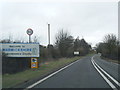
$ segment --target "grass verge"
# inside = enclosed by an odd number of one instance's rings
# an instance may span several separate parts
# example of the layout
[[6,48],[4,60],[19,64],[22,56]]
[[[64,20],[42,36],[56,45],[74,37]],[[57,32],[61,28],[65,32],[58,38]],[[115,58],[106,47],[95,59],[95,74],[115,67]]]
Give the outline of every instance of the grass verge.
[[40,77],[57,68],[61,68],[60,67],[72,62],[77,60],[83,57],[74,57],[72,58],[63,58],[56,61],[52,61],[46,62],[43,64],[42,63],[38,69],[33,69],[25,70],[25,71],[14,74],[6,74],[2,76],[2,82],[3,80],[2,84],[3,86],[1,87],[6,88],[14,87],[14,86],[25,82],[29,80],[31,80],[37,77]]
[[119,60],[115,60],[107,58],[106,58],[102,56],[101,58],[107,61],[115,63],[120,64],[120,61]]

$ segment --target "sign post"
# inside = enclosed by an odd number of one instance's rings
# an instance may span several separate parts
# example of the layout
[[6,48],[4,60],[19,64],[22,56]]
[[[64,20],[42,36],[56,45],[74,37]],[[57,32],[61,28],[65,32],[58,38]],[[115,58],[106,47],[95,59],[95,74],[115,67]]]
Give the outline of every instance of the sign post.
[[27,33],[29,36],[29,44],[31,41],[31,35],[33,34],[33,30],[30,28],[27,29]]

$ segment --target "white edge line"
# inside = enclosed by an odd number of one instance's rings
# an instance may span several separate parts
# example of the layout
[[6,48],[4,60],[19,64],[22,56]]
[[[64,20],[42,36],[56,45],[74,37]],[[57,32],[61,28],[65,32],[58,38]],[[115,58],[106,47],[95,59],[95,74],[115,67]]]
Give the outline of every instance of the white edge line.
[[109,85],[111,88],[116,90],[118,90],[114,88],[117,88],[105,77],[102,73],[95,65],[93,61],[93,56],[91,61],[93,65],[95,68],[104,79]]
[[[120,87],[120,83],[116,80],[104,70],[93,60],[94,62],[98,67],[100,69],[110,78]],[[93,58],[92,57],[92,59],[93,59]]]
[[79,60],[76,61],[66,66],[55,72],[42,79],[31,85],[26,88],[27,89],[32,88],[38,84],[53,76],[54,75],[63,70],[75,63],[79,61]]
[[99,66],[97,65],[95,61],[94,61],[97,66],[110,78],[120,87],[120,83],[116,80],[110,75]]

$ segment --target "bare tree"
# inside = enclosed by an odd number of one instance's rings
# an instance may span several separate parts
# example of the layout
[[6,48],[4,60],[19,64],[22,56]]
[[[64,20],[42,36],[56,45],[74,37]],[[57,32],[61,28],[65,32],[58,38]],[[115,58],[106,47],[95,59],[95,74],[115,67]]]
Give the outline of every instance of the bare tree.
[[33,42],[39,43],[38,42],[40,41],[40,37],[36,36],[33,37]]
[[67,55],[67,50],[71,47],[73,46],[73,37],[68,33],[70,32],[63,31],[63,29],[60,31],[59,31],[55,38],[56,38],[55,46],[57,47],[60,52],[61,56],[66,57]]
[[119,41],[119,39],[118,41],[116,35],[112,34],[108,34],[104,36],[103,42],[98,45],[97,47],[97,51],[102,53],[102,56],[113,59],[118,59],[118,51],[120,46]]

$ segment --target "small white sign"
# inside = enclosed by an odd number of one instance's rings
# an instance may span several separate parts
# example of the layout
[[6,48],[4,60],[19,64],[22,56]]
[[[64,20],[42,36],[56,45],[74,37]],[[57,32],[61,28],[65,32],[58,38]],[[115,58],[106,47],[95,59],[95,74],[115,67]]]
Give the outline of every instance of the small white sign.
[[32,67],[36,67],[36,64],[32,64]]
[[76,51],[75,50],[74,55],[79,55],[79,53],[80,52]]
[[36,58],[32,58],[32,62],[37,62],[37,59]]
[[37,43],[2,43],[2,51],[9,57],[39,57],[39,44]]

